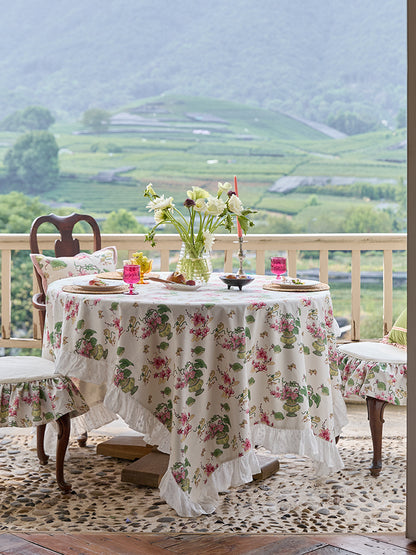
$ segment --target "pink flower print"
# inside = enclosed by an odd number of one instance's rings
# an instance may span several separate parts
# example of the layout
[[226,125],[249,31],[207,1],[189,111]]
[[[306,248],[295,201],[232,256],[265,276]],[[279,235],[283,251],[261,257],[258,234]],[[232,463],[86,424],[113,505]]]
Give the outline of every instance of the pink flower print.
[[224,428],[224,424],[220,421],[217,420],[217,421],[209,423],[209,428],[205,436],[204,441],[208,441],[210,439],[214,438],[217,434],[218,432],[222,432]]
[[295,326],[294,326],[293,322],[288,319],[284,317],[282,317],[279,321],[272,324],[271,327],[280,333],[287,332],[291,332],[293,331]]
[[143,326],[141,338],[144,339],[155,333],[160,325],[162,324],[162,319],[160,314],[156,311],[152,311],[151,313],[146,315],[145,322],[145,326]]
[[322,428],[319,433],[319,437],[325,440],[326,441],[331,441],[331,439],[330,432],[328,428]]
[[274,397],[278,399],[280,399],[282,395],[279,387],[277,387],[273,390],[270,390],[270,394]]
[[192,317],[192,321],[195,327],[196,326],[205,325],[207,320],[206,319],[203,315],[197,312],[198,313],[194,313]]
[[303,298],[302,297],[301,301],[304,307],[306,307],[311,306],[312,302],[311,304],[311,299]]
[[249,308],[251,309],[258,310],[262,309],[266,307],[266,303],[262,302],[254,302],[256,303],[252,303]]
[[185,480],[186,476],[184,468],[183,467],[180,469],[176,469],[172,471],[172,473],[176,482],[179,484],[180,484]]
[[114,327],[118,330],[119,334],[119,339],[123,331],[123,328],[121,326],[120,318],[115,318],[113,321],[113,323]]
[[267,351],[262,347],[258,348],[255,354],[255,358],[252,363],[252,367],[255,372],[263,372],[268,370],[268,366],[272,362],[272,358],[268,356]]
[[182,412],[180,416],[180,421],[182,426],[186,424],[189,420],[190,418],[190,414],[189,412],[187,413]]
[[161,383],[168,380],[171,374],[171,370],[169,366],[169,359],[158,356],[151,361],[151,365],[155,367],[159,371],[154,373],[154,377],[159,379],[159,383]]
[[250,450],[251,448],[251,443],[249,439],[246,439],[243,444],[243,448],[246,452]]
[[265,424],[269,426],[271,425],[268,415],[266,413],[262,412],[260,416],[260,421]]
[[319,339],[325,340],[325,333],[323,329],[317,326],[315,322],[311,323],[313,324],[307,324],[307,329],[312,336]]
[[207,478],[215,471],[218,466],[219,465],[215,465],[208,463],[204,468]]
[[299,392],[298,387],[290,387],[289,385],[285,384],[283,388],[282,397],[284,399],[290,399],[295,400],[299,397]]

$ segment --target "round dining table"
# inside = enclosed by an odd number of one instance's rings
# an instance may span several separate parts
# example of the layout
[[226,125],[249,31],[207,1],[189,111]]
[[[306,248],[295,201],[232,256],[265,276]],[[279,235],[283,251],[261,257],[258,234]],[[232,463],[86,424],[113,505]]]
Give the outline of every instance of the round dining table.
[[105,388],[103,403],[106,410],[121,416],[132,429],[143,433],[147,442],[169,455],[169,466],[160,483],[160,496],[182,516],[195,516],[214,512],[219,502],[218,493],[251,481],[260,470],[256,447],[261,446],[275,454],[292,453],[310,457],[314,461],[315,475],[327,475],[344,468],[336,444],[336,438],[347,421],[345,405],[340,392],[340,379],[336,365],[331,365],[328,352],[335,342],[339,330],[335,319],[329,290],[309,292],[267,290],[262,287],[275,279],[269,276],[258,276],[241,290],[227,287],[214,272],[208,283],[198,287],[171,289],[158,281],[136,286],[137,294],[73,292],[67,285],[88,283],[90,276],[64,279],[51,283],[48,288],[43,356],[56,362],[56,371]]

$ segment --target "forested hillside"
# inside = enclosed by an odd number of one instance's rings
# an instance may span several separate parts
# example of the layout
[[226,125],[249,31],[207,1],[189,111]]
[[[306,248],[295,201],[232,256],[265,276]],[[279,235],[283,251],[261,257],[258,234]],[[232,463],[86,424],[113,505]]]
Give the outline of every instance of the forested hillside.
[[229,99],[284,111],[302,117],[324,122],[339,111],[351,111],[393,124],[399,110],[405,106],[406,53],[405,0],[327,0],[240,0],[236,2],[180,0],[124,0],[120,1],[74,0],[70,2],[13,0],[0,0],[0,120],[16,110],[36,103],[50,108],[59,116],[79,116],[87,107],[96,106],[111,109],[138,99],[164,93],[187,94]]

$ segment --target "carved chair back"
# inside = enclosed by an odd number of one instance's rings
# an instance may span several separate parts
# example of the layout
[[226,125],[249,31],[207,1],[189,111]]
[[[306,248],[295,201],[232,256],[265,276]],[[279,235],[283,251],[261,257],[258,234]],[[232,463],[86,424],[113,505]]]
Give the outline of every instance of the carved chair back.
[[[45,223],[51,223],[56,227],[62,238],[56,240],[54,248],[56,257],[73,256],[80,253],[80,247],[78,239],[73,237],[73,231],[75,224],[81,221],[85,221],[91,226],[93,233],[93,239],[94,251],[101,250],[101,235],[99,227],[96,221],[92,216],[88,215],[73,213],[67,216],[59,216],[52,213],[48,215],[38,217],[32,224],[30,234],[30,249],[31,253],[36,254],[40,253],[38,242],[38,228]],[[40,292],[33,296],[33,305],[40,310],[40,318],[41,332],[43,336],[46,306],[45,301],[45,291],[44,291],[41,277],[35,268],[36,277],[39,286]]]

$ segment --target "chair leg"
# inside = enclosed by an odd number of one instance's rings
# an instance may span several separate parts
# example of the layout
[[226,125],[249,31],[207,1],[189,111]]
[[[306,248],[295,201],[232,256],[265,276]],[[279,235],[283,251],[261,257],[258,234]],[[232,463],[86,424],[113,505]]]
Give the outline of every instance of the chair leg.
[[83,432],[78,436],[77,440],[79,447],[86,447],[87,442],[88,434],[87,432]]
[[371,432],[373,447],[373,458],[372,465],[370,469],[371,476],[378,476],[382,468],[382,436],[384,419],[383,418],[384,410],[387,403],[386,401],[379,400],[375,398],[367,396],[366,398],[368,417]]
[[64,481],[64,461],[70,435],[70,418],[69,414],[66,414],[57,419],[58,429],[58,433],[56,455],[56,478],[59,488],[65,493],[69,493],[71,490],[71,484]]
[[36,431],[37,455],[41,465],[43,465],[47,464],[49,457],[45,452],[44,449],[44,437],[46,428],[46,424],[42,424],[36,427]]

